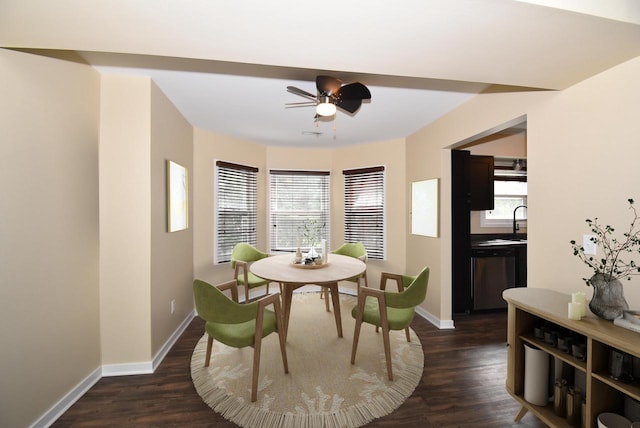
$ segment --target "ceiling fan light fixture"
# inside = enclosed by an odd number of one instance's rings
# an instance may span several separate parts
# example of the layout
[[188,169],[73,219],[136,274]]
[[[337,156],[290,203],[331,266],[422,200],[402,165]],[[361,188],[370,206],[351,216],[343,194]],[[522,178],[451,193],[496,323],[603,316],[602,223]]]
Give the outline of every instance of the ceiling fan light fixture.
[[320,116],[333,116],[336,112],[336,105],[331,102],[330,97],[319,97],[319,102],[316,107],[316,114]]

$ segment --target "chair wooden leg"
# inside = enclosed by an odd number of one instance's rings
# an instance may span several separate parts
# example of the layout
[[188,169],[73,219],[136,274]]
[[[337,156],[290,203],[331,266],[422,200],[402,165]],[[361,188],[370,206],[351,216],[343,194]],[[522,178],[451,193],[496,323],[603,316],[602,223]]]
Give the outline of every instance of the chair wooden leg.
[[362,321],[360,319],[360,322],[356,321],[353,340],[351,358],[351,364],[354,364],[357,351],[358,344]]
[[355,359],[359,338],[363,318],[364,302],[364,298],[359,296],[358,299],[358,306],[355,324],[351,357],[351,364],[355,364]]
[[390,381],[393,381],[392,365],[390,347],[390,343],[389,330],[388,326],[382,326],[383,334],[383,339],[385,351],[386,364],[388,373],[388,377]]
[[209,367],[210,363],[210,359],[212,351],[213,338],[212,336],[208,336],[208,340],[207,345],[205,360],[205,367]]
[[407,327],[406,326],[405,331],[407,342],[408,342],[412,341],[410,339],[410,334],[409,327]]
[[251,394],[251,401],[254,402],[257,400],[257,390],[259,375],[259,371],[261,348],[261,337],[255,341],[254,345],[253,368],[252,385]]

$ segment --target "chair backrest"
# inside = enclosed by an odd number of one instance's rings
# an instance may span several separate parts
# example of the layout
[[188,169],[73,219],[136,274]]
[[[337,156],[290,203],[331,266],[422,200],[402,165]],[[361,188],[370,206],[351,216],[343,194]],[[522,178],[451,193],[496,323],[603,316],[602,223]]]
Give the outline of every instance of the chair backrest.
[[356,243],[344,243],[338,248],[332,251],[333,254],[336,254],[348,256],[361,259],[362,261],[366,261],[367,255],[366,248],[362,242],[358,242]]
[[220,290],[216,287],[203,281],[196,279],[193,284],[194,295],[196,307],[199,316],[208,322],[227,324],[235,324],[249,321],[256,318],[258,310],[258,302],[243,304],[239,304],[230,299]]
[[259,260],[269,256],[268,254],[261,251],[257,249],[249,243],[239,243],[235,245],[231,255],[231,267],[235,269],[235,262],[238,261],[251,262]]
[[[426,297],[430,270],[426,266],[402,292],[385,292],[385,297],[387,306],[395,308],[406,308],[415,307],[421,304]],[[403,283],[410,277],[403,276]]]

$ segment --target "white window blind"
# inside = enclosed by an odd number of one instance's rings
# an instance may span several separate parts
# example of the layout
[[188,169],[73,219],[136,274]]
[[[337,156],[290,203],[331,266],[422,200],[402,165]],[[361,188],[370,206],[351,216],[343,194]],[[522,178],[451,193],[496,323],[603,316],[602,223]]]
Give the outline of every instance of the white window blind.
[[368,259],[385,259],[384,247],[384,166],[377,166],[368,168],[344,170],[345,227],[344,236],[345,242],[362,242],[367,250]]
[[217,188],[216,233],[216,260],[218,264],[230,261],[230,256],[236,243],[246,242],[256,246],[257,178],[258,168],[221,161],[216,161]]
[[308,245],[303,239],[301,230],[306,222],[313,221],[320,227],[320,239],[329,239],[329,183],[330,173],[326,171],[300,171],[270,170],[270,252],[293,252],[299,244],[304,250],[308,250]]

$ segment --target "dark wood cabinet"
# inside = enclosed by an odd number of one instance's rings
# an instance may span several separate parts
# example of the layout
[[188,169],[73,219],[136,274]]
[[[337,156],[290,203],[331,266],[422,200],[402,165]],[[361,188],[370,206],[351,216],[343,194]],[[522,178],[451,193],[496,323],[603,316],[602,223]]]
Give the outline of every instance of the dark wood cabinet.
[[494,209],[494,158],[491,156],[479,156],[471,155],[469,164],[470,172],[470,194],[471,198],[470,207],[471,210],[490,210]]
[[527,287],[527,244],[523,245],[519,245],[515,246],[516,250],[516,287]]
[[470,173],[470,155],[469,151],[453,150],[451,154],[452,168],[452,286],[452,297],[453,313],[468,313],[473,306],[471,284],[470,209],[471,198],[470,187],[471,178]]
[[469,313],[473,307],[471,272],[471,244],[470,215],[471,210],[486,210],[494,208],[494,189],[493,185],[494,161],[493,156],[476,156],[465,150],[451,150],[452,182],[452,297],[453,313]]

